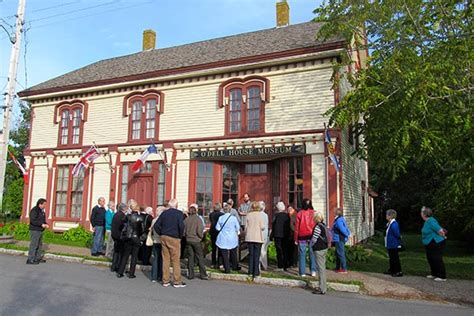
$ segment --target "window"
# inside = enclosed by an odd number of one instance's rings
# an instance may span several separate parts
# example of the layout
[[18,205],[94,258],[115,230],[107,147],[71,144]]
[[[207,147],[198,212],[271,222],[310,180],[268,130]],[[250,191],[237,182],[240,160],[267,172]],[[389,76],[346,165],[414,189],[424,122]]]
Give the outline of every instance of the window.
[[222,167],[222,174],[223,178],[222,189],[222,202],[229,200],[227,199],[232,199],[235,205],[238,201],[238,165],[229,163],[225,163]]
[[267,164],[263,163],[255,163],[253,164],[246,164],[245,167],[245,173],[248,174],[260,174],[267,173]]
[[129,131],[129,141],[135,142],[149,140],[158,140],[159,114],[162,113],[163,103],[163,95],[161,92],[154,90],[148,90],[143,92],[134,92],[125,97],[124,101],[123,116],[129,116],[129,122],[130,126]]
[[81,146],[82,142],[83,127],[84,123],[87,119],[87,112],[88,106],[86,102],[79,100],[75,100],[71,101],[60,102],[55,108],[54,121],[55,124],[59,124],[59,128],[58,147],[77,145]]
[[303,176],[303,158],[299,157],[295,158],[288,159],[288,204],[294,206],[292,207],[300,208],[302,207],[303,193],[303,185],[304,181]]
[[158,177],[158,181],[157,200],[157,205],[164,205],[165,201],[165,171],[166,169],[165,164],[161,163],[159,164]]
[[212,162],[198,161],[197,166],[196,189],[196,202],[199,207],[198,213],[203,216],[208,216],[211,209],[213,205],[213,169],[214,165]]
[[362,210],[361,208],[362,214],[362,221],[365,222],[366,220],[366,207],[365,203],[366,199],[365,197],[366,193],[366,186],[365,181],[361,181],[361,196]]
[[58,173],[56,181],[56,194],[55,213],[55,217],[68,218],[76,218],[80,219],[82,217],[84,182],[84,170],[83,168],[77,176],[72,176],[72,170],[74,166],[70,165],[58,166]]
[[128,187],[128,171],[129,167],[128,165],[124,165],[122,169],[121,186],[121,202],[126,204],[128,200],[127,201],[128,195],[127,197]]
[[233,89],[230,93],[230,106],[229,110],[230,120],[230,131],[231,133],[235,132],[239,132],[241,131],[241,127],[242,95],[242,90],[240,89]]
[[264,104],[269,101],[269,82],[266,78],[258,76],[251,76],[244,79],[237,78],[229,80],[221,84],[219,88],[219,107],[226,107],[226,134],[256,134],[264,132]]

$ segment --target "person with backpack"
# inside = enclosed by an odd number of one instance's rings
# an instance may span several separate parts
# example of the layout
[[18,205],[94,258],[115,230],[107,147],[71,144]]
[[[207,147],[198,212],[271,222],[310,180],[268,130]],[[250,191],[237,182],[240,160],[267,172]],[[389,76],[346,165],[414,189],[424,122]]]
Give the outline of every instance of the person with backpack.
[[315,294],[323,295],[327,292],[326,271],[326,257],[329,245],[330,235],[329,231],[324,223],[324,217],[321,211],[316,211],[314,217],[314,221],[316,224],[313,233],[311,241],[311,247],[315,257],[316,257],[316,268],[319,278],[319,288],[314,290],[312,293]]
[[120,203],[117,207],[118,211],[114,215],[112,220],[111,229],[111,235],[114,241],[114,246],[112,262],[111,268],[111,272],[118,272],[119,267],[121,259],[123,255],[124,247],[125,242],[122,239],[122,232],[124,228],[126,220],[126,215],[128,208],[126,204]]
[[336,217],[334,221],[332,230],[333,238],[333,243],[336,249],[336,267],[335,272],[340,273],[347,273],[347,266],[345,252],[345,244],[350,236],[350,232],[348,228],[344,217],[343,216],[343,209],[338,207],[335,211]]
[[[305,278],[306,274],[306,254],[307,250],[310,246],[310,242],[312,238],[314,226],[315,226],[314,219],[314,210],[310,199],[305,198],[302,202],[302,210],[298,212],[296,216],[296,220],[294,238],[295,245],[297,245],[299,250],[299,275]],[[315,257],[313,251],[309,250],[310,264],[311,276],[316,276],[316,262]]]

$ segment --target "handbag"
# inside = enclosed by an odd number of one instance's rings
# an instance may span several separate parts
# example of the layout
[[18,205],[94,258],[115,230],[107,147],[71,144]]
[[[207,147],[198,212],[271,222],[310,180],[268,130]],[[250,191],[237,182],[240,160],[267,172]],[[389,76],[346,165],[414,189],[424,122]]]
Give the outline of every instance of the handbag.
[[145,241],[146,246],[153,246],[154,241],[153,243],[152,233],[152,229],[150,229],[149,233],[147,234],[146,243]]

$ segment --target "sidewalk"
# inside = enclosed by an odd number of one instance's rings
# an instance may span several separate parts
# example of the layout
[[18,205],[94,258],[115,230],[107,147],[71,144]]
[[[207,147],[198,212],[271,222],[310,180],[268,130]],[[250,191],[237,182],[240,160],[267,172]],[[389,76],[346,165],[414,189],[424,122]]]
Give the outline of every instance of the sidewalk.
[[[54,253],[70,254],[74,255],[83,256],[91,256],[91,252],[89,248],[77,247],[67,246],[63,245],[49,244],[43,244],[43,250],[47,252]],[[14,239],[13,244],[24,247],[29,247],[29,241],[23,241],[15,240]]]

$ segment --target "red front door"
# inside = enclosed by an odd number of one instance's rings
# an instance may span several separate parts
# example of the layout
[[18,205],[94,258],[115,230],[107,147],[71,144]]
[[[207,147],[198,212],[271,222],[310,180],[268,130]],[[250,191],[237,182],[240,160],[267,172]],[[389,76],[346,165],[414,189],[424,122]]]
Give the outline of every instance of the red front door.
[[266,205],[266,211],[270,219],[272,215],[271,194],[271,187],[272,189],[271,181],[271,177],[267,174],[243,174],[240,178],[240,184],[241,192],[240,196],[243,196],[244,192],[250,194],[251,200],[254,201],[264,201]]
[[130,180],[128,191],[128,199],[132,199],[136,200],[139,205],[143,207],[149,206],[153,207],[152,203],[153,199],[153,176],[147,175],[137,175]]

